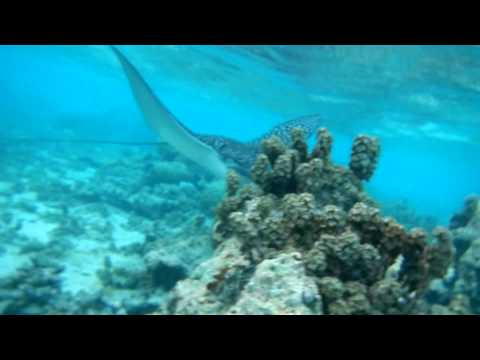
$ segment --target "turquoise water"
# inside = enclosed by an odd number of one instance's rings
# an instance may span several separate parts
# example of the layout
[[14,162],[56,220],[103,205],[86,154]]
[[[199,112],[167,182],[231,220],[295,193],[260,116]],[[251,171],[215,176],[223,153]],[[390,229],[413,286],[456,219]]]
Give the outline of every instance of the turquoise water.
[[[352,141],[357,134],[364,133],[378,137],[382,146],[376,174],[364,187],[381,205],[405,201],[417,217],[433,217],[435,224],[447,226],[452,214],[461,209],[466,195],[480,192],[480,168],[478,158],[480,151],[480,46],[195,46],[171,45],[167,46],[117,46],[136,67],[168,109],[194,132],[224,136],[245,142],[260,136],[276,125],[293,118],[313,114],[320,114],[334,138],[332,158],[336,163],[348,165]],[[35,254],[34,250],[22,253],[22,247],[29,243],[49,244],[52,229],[61,226],[53,220],[48,226],[31,219],[45,207],[47,212],[72,204],[62,186],[69,186],[72,192],[83,183],[102,190],[111,174],[120,185],[133,183],[147,160],[167,155],[157,148],[114,145],[63,144],[37,143],[35,139],[88,139],[118,141],[156,141],[156,135],[146,124],[137,106],[120,65],[107,46],[0,46],[0,120],[2,124],[1,138],[5,140],[0,160],[5,169],[6,178],[2,180],[2,208],[27,229],[15,231],[14,220],[5,220],[0,241],[0,275],[7,279]],[[120,192],[116,192],[117,200],[106,200],[97,194],[96,206],[108,201],[110,224],[97,225],[79,216],[79,235],[66,236],[70,242],[57,250],[63,254],[84,236],[86,246],[81,250],[100,260],[86,265],[88,274],[82,277],[81,260],[65,257],[59,293],[100,286],[97,272],[109,250],[98,251],[95,244],[102,243],[101,231],[113,226],[108,242],[123,241],[128,247],[146,232],[142,226],[115,229],[114,223],[131,221],[130,216],[146,218],[145,228],[159,221],[167,234],[166,249],[176,248],[175,237],[209,238],[213,209],[220,196],[195,209],[180,196],[205,198],[208,188],[202,176],[202,169],[197,168],[170,149],[168,153],[175,159],[176,169],[186,166],[184,173],[171,175],[168,192],[160,187],[157,196],[170,205],[133,210],[123,205]],[[4,312],[47,312],[45,303],[31,307],[2,301]],[[193,241],[198,251],[185,261],[195,265],[211,255],[211,248]],[[197,235],[189,221],[200,213],[205,221]],[[111,259],[135,265],[135,260],[115,253],[113,249]],[[164,296],[165,288],[159,293],[149,289],[150,303]],[[145,292],[140,285],[127,287],[130,295]],[[62,185],[41,181],[50,177],[66,182]],[[104,184],[97,178],[101,167]],[[149,304],[144,312],[150,312],[156,307]],[[15,142],[21,137],[32,141]],[[74,204],[82,209],[81,199]],[[92,236],[96,225],[100,230]]]
[[[464,46],[412,46],[369,47],[340,47],[339,64],[334,63],[329,49],[292,46],[298,58],[283,57],[279,48],[280,65],[292,68],[288,73],[279,71],[244,49],[206,46],[124,46],[125,51],[139,68],[166,105],[192,130],[204,133],[224,135],[241,140],[248,140],[264,133],[272,126],[290,118],[317,113],[321,114],[336,138],[334,153],[337,161],[345,161],[352,137],[363,131],[380,136],[383,147],[382,160],[372,184],[381,196],[406,197],[421,211],[440,217],[444,223],[468,193],[478,192],[479,168],[475,157],[480,148],[478,89],[480,78],[478,71],[479,48]],[[33,135],[74,128],[79,135],[102,139],[149,140],[153,138],[136,107],[125,79],[117,63],[105,46],[2,46],[1,99],[2,118]],[[430,62],[437,68],[427,68]]]

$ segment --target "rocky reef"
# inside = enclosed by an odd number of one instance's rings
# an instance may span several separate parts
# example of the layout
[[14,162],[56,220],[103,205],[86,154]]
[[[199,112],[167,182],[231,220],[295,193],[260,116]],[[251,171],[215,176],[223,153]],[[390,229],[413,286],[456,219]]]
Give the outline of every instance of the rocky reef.
[[447,229],[437,228],[430,234],[419,228],[407,229],[392,218],[383,216],[374,201],[363,191],[362,181],[367,181],[373,176],[380,152],[378,139],[361,134],[354,140],[348,169],[332,163],[330,156],[333,139],[327,129],[318,129],[315,146],[309,154],[302,129],[291,129],[291,144],[287,146],[275,136],[263,141],[262,150],[251,170],[252,183],[240,188],[238,176],[231,171],[226,178],[227,194],[217,208],[214,235],[216,249],[213,257],[200,265],[189,278],[181,281],[175,286],[165,307],[160,309],[159,313],[188,314],[394,314],[417,313],[432,280],[445,276],[453,255],[450,235]]
[[449,226],[455,249],[454,261],[447,277],[434,283],[427,296],[430,301],[435,304],[431,309],[431,313],[438,314],[480,314],[480,197],[476,195],[471,195],[465,198],[463,209],[452,216]]
[[292,128],[289,142],[274,136],[261,142],[261,151],[251,170],[252,182],[246,185],[235,172],[229,172],[225,181],[214,181],[192,164],[167,149],[125,151],[98,149],[60,151],[37,150],[23,146],[6,149],[0,163],[4,170],[0,187],[0,314],[401,314],[463,314],[480,313],[480,213],[478,196],[468,196],[463,209],[453,216],[448,230],[435,227],[435,220],[417,214],[405,203],[377,204],[363,189],[364,182],[371,179],[379,162],[380,147],[377,139],[362,134],[354,140],[349,161],[345,167],[334,164],[330,157],[333,139],[327,129],[319,129],[313,149],[309,150],[301,130]]
[[115,308],[99,291],[95,292],[81,291],[74,295],[62,291],[62,274],[66,268],[59,263],[45,256],[32,257],[30,262],[20,267],[13,276],[0,279],[0,314],[29,315],[44,314],[48,315],[65,314],[122,314],[120,307]]
[[223,181],[213,181],[199,169],[166,149],[137,149],[129,151],[99,147],[86,149],[71,146],[60,151],[46,147],[40,151],[33,146],[20,145],[15,147],[7,148],[0,164],[4,170],[0,186],[0,314],[144,314],[152,312],[162,304],[167,294],[179,280],[188,277],[195,267],[210,256],[213,250],[211,229],[215,205],[222,199],[225,187]]

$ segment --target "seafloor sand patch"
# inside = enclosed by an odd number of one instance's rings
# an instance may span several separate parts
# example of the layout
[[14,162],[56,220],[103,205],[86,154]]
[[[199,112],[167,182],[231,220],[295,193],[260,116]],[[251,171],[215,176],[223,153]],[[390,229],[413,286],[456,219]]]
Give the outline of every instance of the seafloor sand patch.
[[19,254],[19,248],[16,246],[8,245],[4,245],[5,252],[0,255],[0,278],[11,276],[18,268],[23,266],[29,262],[29,258],[27,255]]
[[112,238],[115,244],[120,247],[124,246],[128,246],[137,243],[143,243],[145,239],[145,235],[143,233],[130,229],[128,225],[128,217],[124,212],[116,211],[110,214],[110,220],[113,227]]
[[51,239],[49,235],[50,231],[54,230],[56,226],[54,224],[48,223],[40,219],[31,218],[33,219],[23,221],[21,229],[18,231],[19,235],[22,235],[28,238],[33,239],[44,244],[49,243]]

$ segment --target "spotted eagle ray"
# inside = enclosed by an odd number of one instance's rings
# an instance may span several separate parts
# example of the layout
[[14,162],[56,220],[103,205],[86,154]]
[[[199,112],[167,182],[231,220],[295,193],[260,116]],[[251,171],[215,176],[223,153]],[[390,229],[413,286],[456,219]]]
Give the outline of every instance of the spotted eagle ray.
[[296,118],[282,123],[260,137],[248,142],[241,142],[225,136],[200,134],[195,133],[189,129],[167,109],[131,62],[115,47],[110,46],[119,61],[128,80],[134,98],[147,124],[156,132],[157,136],[187,158],[211,172],[213,175],[223,177],[229,168],[233,168],[243,175],[248,176],[250,169],[261,150],[261,144],[263,140],[274,135],[279,137],[285,144],[290,142],[290,130],[295,127],[303,129],[307,138],[311,136],[321,123],[321,118],[318,114]]

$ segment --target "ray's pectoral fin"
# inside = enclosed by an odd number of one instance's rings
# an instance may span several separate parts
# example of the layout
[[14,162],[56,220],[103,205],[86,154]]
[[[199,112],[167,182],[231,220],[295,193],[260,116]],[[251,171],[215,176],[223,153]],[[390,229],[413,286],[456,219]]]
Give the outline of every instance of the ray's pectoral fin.
[[161,140],[174,148],[180,153],[186,157],[209,171],[216,176],[223,177],[227,171],[227,167],[219,155],[214,149],[197,138],[176,119],[157,97],[138,71],[122,53],[113,46],[110,46],[120,63],[129,82],[135,100],[146,122],[157,134]]

